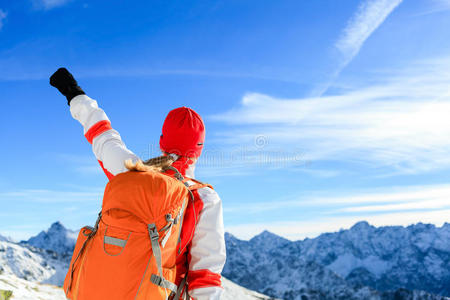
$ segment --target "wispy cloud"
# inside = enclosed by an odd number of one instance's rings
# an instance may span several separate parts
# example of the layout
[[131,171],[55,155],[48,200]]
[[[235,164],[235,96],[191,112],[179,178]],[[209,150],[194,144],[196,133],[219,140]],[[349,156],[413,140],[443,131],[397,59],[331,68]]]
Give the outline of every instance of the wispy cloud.
[[42,9],[47,10],[62,6],[67,3],[71,1],[72,0],[33,0],[34,7],[38,9]]
[[355,14],[344,29],[340,38],[336,43],[335,46],[341,54],[343,59],[342,67],[344,67],[357,55],[364,43],[369,37],[385,20],[391,13],[403,0],[369,0],[361,3]]
[[220,135],[221,142],[227,142],[231,145],[241,145],[253,143],[253,137],[263,133],[273,145],[283,149],[302,148],[304,153],[303,159],[307,161],[335,161],[367,164],[378,168],[383,167],[386,175],[420,173],[450,167],[450,118],[450,70],[450,58],[443,58],[413,64],[401,71],[389,74],[382,74],[383,79],[380,83],[352,90],[343,94],[316,98],[284,99],[256,93],[250,93],[244,96],[240,106],[235,109],[211,117],[211,119],[228,123],[230,127]]
[[304,193],[300,196],[290,196],[291,200],[286,195],[283,200],[279,198],[274,201],[267,201],[258,205],[250,204],[246,205],[241,203],[237,206],[224,206],[226,212],[238,213],[240,211],[244,211],[250,214],[256,214],[269,211],[284,210],[299,208],[303,210],[319,207],[321,208],[322,214],[330,216],[335,215],[342,215],[342,213],[354,213],[361,212],[382,213],[398,211],[448,209],[450,209],[450,185],[445,184],[441,185],[408,186],[398,187],[391,187],[364,191],[348,192],[344,195],[338,196],[329,196],[314,192]]
[[[131,67],[114,69],[110,68],[105,68],[101,66],[91,66],[87,68],[76,69],[77,79],[104,78],[138,78],[151,77],[174,76],[203,77],[233,79],[254,79],[258,80],[302,84],[306,83],[293,76],[266,74],[262,74],[258,72],[230,72],[219,69],[214,70],[198,69],[179,69],[173,68],[161,69],[157,69],[150,66],[145,68],[135,68]],[[0,61],[0,67],[5,66],[4,68],[0,68],[0,77],[0,81],[26,81],[47,79],[51,73],[56,71],[52,69],[44,70],[34,70],[31,72],[23,72],[20,68],[16,73],[6,72],[1,72],[4,69],[13,69],[22,63],[18,60],[5,59]],[[29,44],[24,43],[22,47],[30,48]],[[8,54],[15,52],[13,50],[8,50]]]
[[[264,230],[268,230],[291,239],[311,238],[325,232],[332,232],[348,228],[358,221],[365,220],[376,226],[408,225],[420,222],[438,225],[449,222],[450,208],[450,183],[440,185],[424,185],[382,188],[350,192],[340,196],[320,195],[319,193],[300,196],[295,200],[278,199],[274,201],[249,205],[241,204],[235,207],[224,205],[224,214],[231,213],[235,216],[244,211],[247,216],[264,216],[264,222],[247,223],[227,226],[226,231],[245,239],[250,238]],[[265,214],[270,211],[275,216],[278,212],[295,211],[302,211],[295,218],[280,222]]]
[[57,153],[52,156],[57,159],[57,161],[64,163],[65,166],[69,166],[72,170],[78,173],[85,175],[103,175],[101,168],[93,155],[80,155],[65,153]]
[[32,202],[43,203],[81,203],[85,202],[96,203],[100,203],[102,198],[104,188],[90,188],[89,190],[77,191],[58,190],[44,189],[23,189],[7,191],[0,192],[0,198],[10,201]]
[[435,9],[444,10],[449,10],[450,8],[450,0],[433,0]]
[[332,83],[339,75],[342,71],[354,58],[359,52],[365,42],[372,34],[385,20],[392,12],[403,0],[365,0],[360,4],[355,13],[342,31],[341,35],[334,45],[339,54],[339,60],[338,65],[327,82],[319,87],[313,94],[320,96],[326,92]]
[[0,31],[3,27],[3,23],[7,16],[7,13],[1,9],[0,10]]
[[428,2],[426,2],[426,8],[424,9],[419,13],[414,16],[421,16],[436,13],[442,12],[450,10],[450,0],[432,0]]

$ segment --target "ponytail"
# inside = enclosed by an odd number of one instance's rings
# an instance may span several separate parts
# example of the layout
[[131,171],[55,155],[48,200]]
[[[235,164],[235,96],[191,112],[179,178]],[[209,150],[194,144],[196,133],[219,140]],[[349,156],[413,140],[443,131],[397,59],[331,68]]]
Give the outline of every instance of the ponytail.
[[133,171],[138,171],[142,172],[149,171],[159,172],[163,172],[175,162],[178,158],[178,156],[174,154],[163,155],[158,157],[152,158],[144,162],[140,160],[134,163],[131,159],[125,160],[125,166],[128,170]]

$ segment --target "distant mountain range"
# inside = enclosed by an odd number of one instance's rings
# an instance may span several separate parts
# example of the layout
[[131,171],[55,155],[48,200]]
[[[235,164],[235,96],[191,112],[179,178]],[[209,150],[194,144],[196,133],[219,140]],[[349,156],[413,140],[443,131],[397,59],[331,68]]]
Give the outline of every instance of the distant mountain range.
[[[433,225],[418,224],[407,227],[396,226],[375,228],[366,222],[359,222],[350,229],[337,232],[323,234],[316,238],[293,242],[266,231],[248,241],[240,240],[230,234],[226,233],[227,253],[227,261],[223,274],[238,285],[225,280],[226,299],[269,299],[262,294],[276,298],[294,300],[336,299],[355,300],[371,299],[376,300],[428,299],[432,300],[443,299],[450,295],[450,223],[437,228]],[[31,281],[61,285],[69,264],[77,232],[66,229],[61,223],[55,222],[49,229],[26,241],[14,244],[10,239],[0,238],[0,274],[22,278]],[[257,290],[260,294],[250,291]]]
[[266,231],[248,241],[239,240],[230,234],[226,234],[228,260],[223,273],[226,277],[246,287],[268,295],[285,299],[443,299],[439,296],[450,296],[450,224],[447,223],[441,227],[423,224],[412,225],[407,227],[395,226],[377,228],[365,222],[359,222],[350,229],[337,232],[323,234],[316,238],[293,242]]

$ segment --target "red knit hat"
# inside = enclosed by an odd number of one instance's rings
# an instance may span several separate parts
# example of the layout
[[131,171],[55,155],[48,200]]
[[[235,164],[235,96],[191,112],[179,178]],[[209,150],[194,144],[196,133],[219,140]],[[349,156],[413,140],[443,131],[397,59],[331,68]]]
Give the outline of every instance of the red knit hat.
[[163,151],[189,157],[199,157],[202,151],[205,137],[205,127],[202,118],[192,109],[185,107],[181,107],[170,111],[165,120],[162,129],[162,134],[160,138],[160,147]]

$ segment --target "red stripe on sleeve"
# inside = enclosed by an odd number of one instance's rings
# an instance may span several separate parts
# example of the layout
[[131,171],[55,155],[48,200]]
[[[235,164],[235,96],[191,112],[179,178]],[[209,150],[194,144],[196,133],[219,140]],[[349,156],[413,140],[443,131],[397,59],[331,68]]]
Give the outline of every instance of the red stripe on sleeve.
[[103,120],[98,122],[89,128],[90,129],[86,132],[85,137],[87,138],[88,142],[92,144],[94,138],[98,136],[108,130],[112,129],[110,121],[106,120]]
[[98,160],[99,163],[102,169],[106,175],[109,180],[110,180],[115,176],[111,173],[106,169],[105,169],[102,161]]
[[211,270],[204,269],[200,269],[202,270],[198,270],[192,271],[191,269],[188,273],[188,279],[187,279],[189,291],[195,289],[209,287],[221,287],[221,275],[210,271]]

